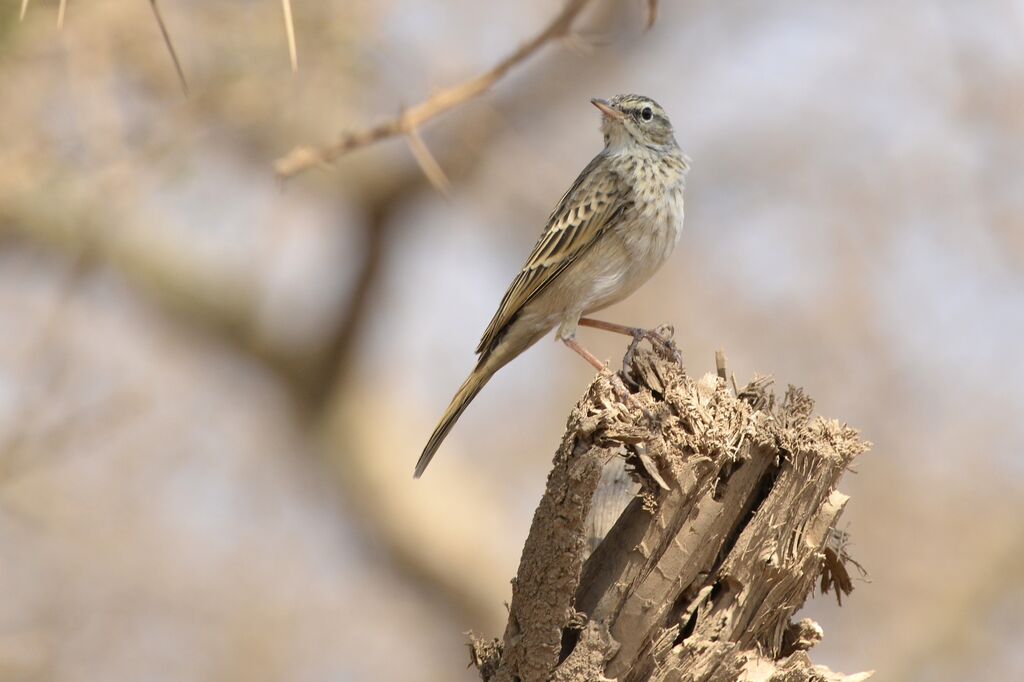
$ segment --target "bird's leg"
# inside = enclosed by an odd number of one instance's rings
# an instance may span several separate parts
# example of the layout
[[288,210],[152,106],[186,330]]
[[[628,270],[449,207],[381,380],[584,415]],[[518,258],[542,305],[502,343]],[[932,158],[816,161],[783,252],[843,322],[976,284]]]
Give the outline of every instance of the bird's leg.
[[653,417],[649,411],[639,403],[633,394],[629,392],[617,374],[613,372],[595,356],[572,337],[561,339],[564,344],[582,357],[601,373],[606,373],[610,375],[610,382],[619,400],[639,409],[649,421],[653,421]]
[[615,373],[611,372],[611,370],[595,356],[572,337],[561,339],[564,344],[582,357],[591,365],[601,373],[606,373],[610,375],[610,380],[613,388],[621,401],[629,403],[634,403],[632,396]]
[[580,318],[577,324],[581,325],[634,337],[644,335],[646,330],[636,327],[632,327],[615,323],[589,318]]
[[586,349],[573,338],[563,338],[562,341],[565,345],[577,353],[591,365],[600,372],[605,372],[608,368],[599,359]]
[[661,327],[655,330],[649,330],[637,327],[632,327],[590,318],[580,318],[577,324],[633,337],[632,341],[624,357],[623,364],[627,366],[631,365],[637,346],[641,340],[645,338],[649,340],[653,346],[657,347],[681,365],[682,361],[679,351],[671,337],[673,332],[671,327],[666,328],[664,334]]
[[589,318],[580,318],[578,325],[586,326],[632,337],[632,340],[623,359],[623,367],[630,367],[638,344],[645,335],[645,330],[640,328],[617,324]]

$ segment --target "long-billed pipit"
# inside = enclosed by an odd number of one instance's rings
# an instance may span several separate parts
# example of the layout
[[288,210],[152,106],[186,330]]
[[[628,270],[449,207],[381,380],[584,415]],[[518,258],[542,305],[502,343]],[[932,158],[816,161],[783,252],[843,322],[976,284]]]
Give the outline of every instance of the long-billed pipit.
[[605,365],[576,341],[575,334],[578,324],[636,336],[643,330],[581,317],[621,301],[646,281],[666,261],[680,237],[684,216],[683,190],[688,164],[674,137],[672,125],[662,107],[648,97],[621,94],[609,100],[593,99],[592,103],[601,111],[604,148],[586,167],[557,204],[523,268],[510,285],[477,348],[478,363],[453,398],[416,464],[415,476],[419,478],[460,415],[494,373],[557,326],[556,337],[602,372]]

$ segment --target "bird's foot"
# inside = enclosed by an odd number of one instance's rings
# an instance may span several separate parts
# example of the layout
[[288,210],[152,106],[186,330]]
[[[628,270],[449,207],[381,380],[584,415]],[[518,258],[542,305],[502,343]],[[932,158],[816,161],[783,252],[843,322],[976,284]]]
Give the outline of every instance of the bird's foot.
[[670,324],[663,324],[652,330],[648,330],[646,334],[646,338],[669,359],[680,365],[684,364],[680,350],[674,340],[674,327]]
[[683,364],[682,356],[673,339],[674,329],[671,325],[665,324],[652,330],[639,328],[632,328],[632,340],[623,359],[623,367],[631,367],[634,359],[637,348],[640,342],[645,339],[650,343],[653,349],[659,352],[665,357],[680,365]]

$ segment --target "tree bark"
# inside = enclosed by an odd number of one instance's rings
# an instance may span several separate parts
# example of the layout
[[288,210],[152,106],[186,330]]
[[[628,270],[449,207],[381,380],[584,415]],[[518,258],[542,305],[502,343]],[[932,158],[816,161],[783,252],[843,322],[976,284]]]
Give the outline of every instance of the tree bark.
[[[812,664],[806,651],[822,638],[821,628],[809,618],[794,624],[791,619],[817,583],[840,594],[852,590],[842,537],[834,528],[848,498],[835,489],[843,472],[869,447],[853,429],[837,421],[812,416],[813,402],[792,386],[779,406],[769,391],[770,380],[759,379],[737,394],[713,373],[694,381],[672,353],[642,347],[615,377],[600,375],[571,414],[521,558],[503,639],[470,641],[473,660],[485,681],[594,680],[750,681],[864,680],[870,673],[846,676]],[[603,469],[616,465],[621,457],[637,486],[622,488],[632,499],[588,559],[594,515],[607,515],[608,500],[598,489]]]

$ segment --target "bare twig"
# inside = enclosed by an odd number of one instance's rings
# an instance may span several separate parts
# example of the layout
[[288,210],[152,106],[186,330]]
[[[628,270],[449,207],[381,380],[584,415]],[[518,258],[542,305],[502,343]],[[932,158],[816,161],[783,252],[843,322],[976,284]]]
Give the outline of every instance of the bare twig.
[[[336,143],[320,148],[299,145],[275,162],[275,170],[279,177],[288,178],[319,164],[330,163],[351,150],[388,138],[401,135],[410,136],[426,122],[484,93],[511,69],[524,61],[549,42],[568,35],[575,20],[590,0],[569,0],[561,12],[540,32],[484,73],[458,84],[441,90],[431,97],[402,112],[398,117],[384,121],[373,126],[342,133]],[[409,143],[415,149],[415,141]]]
[[182,68],[157,4],[156,0],[150,0],[151,7],[172,60],[184,93],[186,97],[189,95],[189,88]]
[[282,5],[286,32],[288,41],[289,53],[291,68],[293,72],[297,71],[297,54],[296,45],[290,0],[282,0]]
[[23,21],[26,13],[28,2],[30,0],[22,0],[19,16],[19,21]]
[[66,8],[66,0],[60,0],[58,11],[57,22],[57,28],[62,30]]

